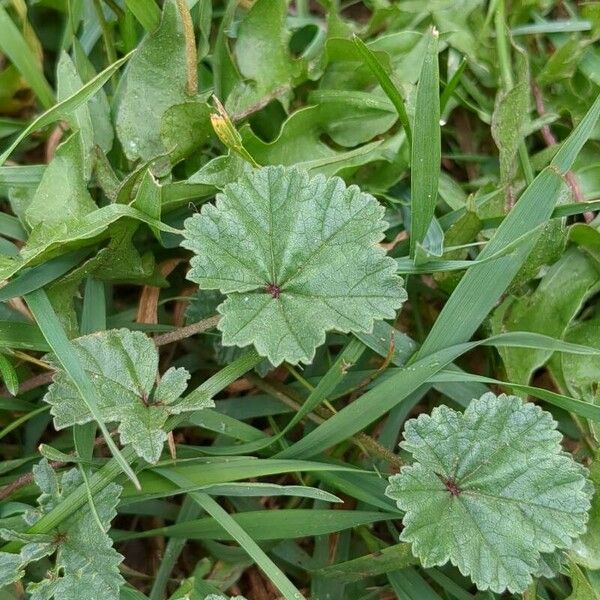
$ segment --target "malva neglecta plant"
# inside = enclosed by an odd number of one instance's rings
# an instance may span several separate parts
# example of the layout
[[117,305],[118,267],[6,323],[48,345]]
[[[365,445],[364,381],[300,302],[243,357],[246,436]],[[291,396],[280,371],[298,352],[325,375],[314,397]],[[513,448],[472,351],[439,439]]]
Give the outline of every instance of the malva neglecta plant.
[[600,4],[565,1],[221,0],[0,1],[0,341],[0,539],[0,598],[36,600],[368,600],[491,600],[600,600],[600,309]]

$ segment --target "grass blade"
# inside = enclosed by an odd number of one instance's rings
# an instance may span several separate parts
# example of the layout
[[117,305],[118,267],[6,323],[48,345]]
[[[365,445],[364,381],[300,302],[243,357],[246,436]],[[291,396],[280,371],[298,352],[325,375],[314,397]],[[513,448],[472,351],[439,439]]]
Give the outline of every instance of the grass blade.
[[4,164],[17,146],[32,132],[47,126],[61,119],[64,114],[74,110],[84,103],[98,91],[122,65],[126,63],[135,51],[132,52],[110,65],[76,92],[50,108],[45,112],[34,120],[28,127],[24,129],[8,148],[0,157],[0,167]]
[[[104,290],[104,283],[91,277],[88,277],[85,284],[80,329],[81,335],[86,335],[98,331],[106,330],[106,302]],[[93,422],[73,426],[73,436],[75,448],[78,456],[87,460],[91,460],[93,455],[94,446],[94,442],[97,430],[97,424]]]
[[18,395],[19,382],[17,374],[14,367],[10,361],[5,355],[0,353],[0,376],[9,392],[14,396]]
[[82,262],[91,252],[90,250],[83,250],[69,253],[50,260],[42,264],[29,269],[0,289],[0,302],[4,302],[12,298],[22,296],[32,292],[59,278],[68,271]]
[[[480,325],[510,284],[531,251],[540,234],[538,233],[511,255],[487,263],[474,266],[468,270],[446,303],[418,353],[419,358],[443,348],[469,339]],[[477,258],[482,261],[489,256],[500,251],[512,242],[549,220],[564,185],[562,174],[568,171],[581,148],[591,133],[600,114],[600,95],[583,119],[562,146],[549,167],[543,170],[526,190],[514,207],[500,225],[494,236]]]
[[600,422],[600,406],[545,389],[523,384],[518,384],[480,375],[476,375],[455,370],[444,370],[430,378],[430,382],[446,382],[465,381],[487,383],[497,385],[538,398],[547,402],[564,410],[594,421]]
[[439,172],[441,159],[440,106],[439,94],[438,33],[434,28],[429,34],[428,44],[417,89],[414,125],[414,136],[411,155],[411,217],[410,256],[414,259],[418,245],[423,243],[433,217],[437,201]]
[[388,97],[396,109],[401,123],[405,131],[409,147],[412,147],[412,133],[410,123],[406,109],[404,99],[400,92],[383,67],[377,57],[363,41],[355,34],[353,40],[357,50],[366,66],[369,68]]
[[157,29],[160,23],[161,15],[160,9],[154,0],[126,0],[126,4],[128,8],[148,33],[150,33]]
[[445,86],[442,94],[440,98],[440,114],[443,114],[448,102],[452,96],[455,90],[459,83],[463,73],[467,65],[467,60],[464,56],[455,72]]
[[[270,579],[283,595],[286,600],[301,600],[303,596],[283,572],[237,522],[212,498],[206,494],[199,492],[193,492],[189,495],[197,504],[219,523],[222,527],[248,554]],[[173,473],[169,470],[163,469],[160,474],[182,487],[190,484],[186,479]]]
[[418,559],[412,554],[410,544],[402,543],[385,548],[379,552],[363,556],[344,562],[325,567],[318,572],[325,577],[340,579],[344,581],[358,581],[365,578],[403,569],[418,563]]
[[[260,510],[235,513],[227,516],[255,540],[265,541],[269,540],[302,538],[323,535],[350,528],[390,519],[396,519],[398,514],[370,511],[348,510],[294,509],[282,509],[278,510]],[[236,539],[220,520],[211,514],[211,518],[204,518],[154,529],[118,533],[115,537],[120,540],[144,539],[161,535],[194,539],[225,540]],[[168,469],[160,469],[159,472],[166,477]],[[196,494],[207,495],[202,492],[190,492],[191,498]],[[176,478],[180,485],[184,486],[184,480]]]
[[553,33],[580,32],[591,30],[593,26],[592,22],[588,20],[569,19],[567,20],[555,20],[548,22],[542,22],[523,25],[511,28],[511,35],[515,36],[524,35],[531,35]]
[[0,167],[0,187],[6,188],[13,187],[30,187],[34,188],[38,186],[46,167],[45,165],[12,165]]
[[8,14],[5,8],[0,3],[0,50],[5,54],[27,82],[38,98],[42,106],[47,109],[55,103],[54,94],[43,73],[39,64],[22,35]]

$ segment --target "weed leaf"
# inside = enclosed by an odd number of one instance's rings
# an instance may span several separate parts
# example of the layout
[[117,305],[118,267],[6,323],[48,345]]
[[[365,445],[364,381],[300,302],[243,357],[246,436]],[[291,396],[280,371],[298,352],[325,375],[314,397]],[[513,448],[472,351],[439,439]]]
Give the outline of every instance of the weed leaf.
[[[131,444],[139,456],[152,463],[159,460],[167,435],[163,428],[169,415],[212,406],[212,401],[202,397],[197,402],[179,401],[181,394],[185,391],[189,374],[182,368],[170,368],[155,387],[158,370],[158,353],[151,339],[142,333],[121,329],[106,331],[81,337],[72,342],[85,369],[97,389],[100,401],[99,412],[105,422],[119,422],[119,432],[123,445]],[[56,428],[59,429],[92,421],[92,415],[68,375],[59,368],[44,400],[50,404]]]
[[204,289],[218,289],[229,297],[218,307],[223,316],[219,325],[225,345],[252,345],[275,366],[286,360],[291,363],[311,362],[317,347],[323,343],[326,331],[371,331],[374,320],[394,317],[406,296],[400,277],[396,275],[395,263],[376,245],[382,238],[385,227],[382,208],[372,197],[353,186],[347,188],[340,178],[310,177],[303,171],[281,167],[267,167],[243,176],[238,182],[228,186],[217,197],[216,205],[208,204],[198,213],[186,221],[184,246],[195,252],[189,277]]
[[[111,482],[93,497],[95,516],[89,505],[83,507],[61,523],[53,533],[42,535],[28,535],[4,530],[1,534],[3,538],[25,542],[19,554],[0,553],[0,586],[23,577],[23,567],[57,551],[55,566],[47,576],[39,582],[29,584],[27,589],[32,600],[77,600],[83,598],[94,600],[118,600],[123,579],[119,572],[119,565],[123,558],[112,546],[112,541],[107,532],[114,517],[122,487]],[[33,468],[34,480],[42,492],[38,499],[38,509],[29,511],[26,515],[26,521],[31,525],[57,506],[74,490],[81,484],[83,479],[80,471],[76,468],[65,472],[59,479],[45,458]]]
[[462,414],[444,406],[436,407],[430,415],[422,415],[407,422],[401,446],[412,454],[416,462],[391,478],[387,493],[406,512],[400,540],[413,543],[413,551],[425,567],[441,565],[450,560],[482,590],[521,592],[526,589],[539,567],[540,554],[571,547],[574,539],[585,532],[592,489],[584,469],[560,448],[561,437],[550,414],[518,397],[487,393],[472,402]]

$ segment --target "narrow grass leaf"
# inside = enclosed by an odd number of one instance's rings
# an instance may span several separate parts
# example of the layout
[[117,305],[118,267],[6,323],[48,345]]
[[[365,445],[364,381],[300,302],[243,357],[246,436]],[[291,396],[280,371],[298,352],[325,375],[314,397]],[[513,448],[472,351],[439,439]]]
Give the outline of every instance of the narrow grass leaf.
[[19,386],[19,380],[15,369],[11,362],[5,355],[0,353],[0,376],[6,387],[13,396],[17,395]]
[[504,381],[489,377],[452,370],[444,370],[430,378],[430,382],[441,382],[472,381],[503,386],[514,391],[520,392],[524,395],[531,395],[564,410],[594,421],[600,422],[600,406],[562,394],[534,386],[515,383],[508,381]]
[[[81,335],[86,335],[98,331],[106,330],[106,303],[104,283],[92,277],[88,277],[85,283],[82,308],[80,330]],[[85,460],[91,460],[93,455],[94,444],[97,428],[96,422],[92,422],[81,425],[75,425],[73,428],[73,437],[77,455]]]
[[160,9],[154,0],[126,0],[127,7],[145,29],[149,33],[157,29],[160,23],[161,15]]
[[40,262],[50,253],[66,252],[74,247],[86,245],[85,240],[91,240],[89,244],[94,243],[96,236],[104,233],[110,225],[124,218],[131,218],[142,222],[155,229],[177,235],[181,234],[180,230],[174,228],[145,214],[129,205],[119,204],[110,204],[94,211],[79,219],[78,224],[68,231],[59,228],[55,236],[50,236],[41,243],[33,247],[25,245],[21,253],[23,257],[0,265],[0,279],[5,279],[13,276],[25,268]]
[[20,275],[8,283],[0,289],[0,302],[4,302],[13,298],[23,296],[40,288],[57,279],[82,262],[91,252],[90,250],[81,250],[66,254],[26,270]]
[[405,600],[443,600],[433,589],[422,576],[416,568],[408,568],[388,573],[387,575],[392,587],[398,598]]
[[17,218],[5,213],[0,213],[0,235],[19,241],[23,241],[28,237],[20,222]]
[[43,73],[40,65],[21,33],[8,14],[5,8],[0,3],[0,50],[5,54],[31,87],[45,109],[54,105],[54,94]]
[[[190,497],[213,518],[251,557],[283,595],[286,600],[301,600],[303,596],[283,572],[268,556],[238,522],[230,515],[213,499],[208,495],[198,492],[193,492]],[[167,474],[163,472],[163,476],[170,478],[179,485],[186,485],[187,481],[177,476],[173,479],[173,474]]]
[[[255,540],[292,539],[327,534],[342,530],[388,519],[396,519],[398,514],[366,511],[297,509],[282,509],[273,511],[264,510],[243,512],[227,516],[242,528]],[[192,539],[229,540],[235,538],[219,518],[204,518],[199,520],[144,531],[124,532],[115,536],[120,540],[142,539],[162,535],[178,537],[183,536]],[[207,496],[194,491],[191,496],[199,495]]]
[[569,19],[565,20],[554,20],[546,22],[535,23],[518,26],[511,29],[511,34],[514,36],[538,34],[577,32],[589,31],[593,26],[592,22],[588,20]]
[[[166,460],[153,469],[148,469],[140,474],[140,480],[143,484],[143,493],[126,484],[122,498],[138,502],[142,499],[157,498],[190,491],[197,491],[211,485],[229,484],[246,479],[298,472],[317,473],[342,472],[354,475],[367,473],[349,465],[315,461],[280,459],[260,459],[244,456],[235,457],[212,457],[208,459],[178,459],[176,464]],[[156,476],[155,470],[168,467],[171,474],[186,478],[189,484],[187,488],[178,488],[169,480]]]
[[34,131],[45,127],[61,119],[64,114],[71,112],[84,103],[100,89],[122,65],[126,63],[135,51],[129,52],[129,54],[118,60],[105,69],[76,92],[50,108],[38,117],[27,127],[20,134],[0,157],[0,167],[4,164],[17,146],[29,135]]
[[443,114],[446,107],[455,90],[459,83],[467,65],[467,60],[464,56],[450,80],[446,84],[440,98],[440,114]]
[[11,320],[2,320],[0,323],[0,348],[5,348],[13,350],[29,350],[43,352],[48,352],[50,348],[38,326],[36,324]]
[[12,165],[0,167],[0,188],[19,187],[30,187],[34,188],[38,186],[45,171],[47,165]]
[[393,82],[381,63],[375,54],[358,36],[354,35],[353,41],[358,52],[365,65],[369,68],[388,97],[395,107],[402,125],[406,134],[409,147],[412,145],[412,133],[410,123],[406,109],[404,99],[397,87]]
[[306,486],[283,485],[264,483],[228,483],[209,486],[202,489],[203,492],[213,496],[248,497],[263,497],[286,496],[308,498],[325,502],[343,503],[342,499],[330,493],[320,489]]
[[399,543],[383,549],[379,552],[365,555],[345,562],[336,564],[320,569],[319,574],[325,577],[339,579],[346,581],[358,581],[367,577],[371,577],[406,568],[417,563],[418,559],[412,554],[410,544],[404,543]]
[[414,125],[414,136],[411,155],[411,220],[410,253],[411,258],[415,257],[418,245],[424,242],[433,217],[437,201],[439,173],[441,158],[440,110],[439,87],[438,42],[439,36],[435,29],[429,33],[428,44],[417,89]]

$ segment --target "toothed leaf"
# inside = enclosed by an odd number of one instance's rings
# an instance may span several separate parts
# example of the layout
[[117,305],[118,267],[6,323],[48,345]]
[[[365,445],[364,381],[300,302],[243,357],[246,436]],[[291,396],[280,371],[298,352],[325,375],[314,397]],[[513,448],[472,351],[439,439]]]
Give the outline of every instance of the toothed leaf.
[[[28,584],[27,591],[31,600],[79,600],[83,598],[91,600],[119,600],[120,588],[124,581],[118,569],[123,558],[112,546],[112,541],[107,532],[114,518],[122,487],[111,482],[93,496],[95,515],[88,503],[63,521],[50,534],[32,535],[3,530],[0,534],[4,539],[18,541],[24,544],[19,554],[0,553],[0,587],[23,578],[25,566],[42,558],[56,552],[55,566],[45,578],[38,582]],[[83,477],[77,468],[67,471],[59,479],[44,458],[33,470],[34,480],[42,492],[38,499],[39,509],[28,514],[28,523],[34,522],[52,510],[82,483]]]
[[[186,402],[180,398],[186,387],[189,374],[185,369],[172,368],[165,372],[159,384],[155,386],[158,373],[158,353],[153,341],[143,333],[120,329],[87,335],[74,340],[74,346],[85,369],[96,386],[100,400],[99,411],[104,421],[120,423],[118,429],[123,445],[131,444],[139,456],[152,463],[159,459],[167,436],[163,428],[169,415],[203,408],[214,405],[210,399],[203,399],[199,402]],[[57,372],[44,400],[50,404],[56,428],[59,429],[92,421],[92,416],[70,377],[56,365]]]
[[463,414],[444,406],[436,407],[430,415],[422,415],[407,422],[401,446],[412,454],[416,462],[391,478],[386,494],[396,500],[399,508],[406,511],[400,540],[412,543],[413,552],[426,568],[452,562],[482,590],[523,592],[540,568],[540,556],[571,545],[585,530],[592,491],[585,469],[560,449],[561,436],[551,415],[532,403],[524,402],[517,397],[488,393],[471,402]]
[[195,252],[189,277],[203,289],[217,289],[228,296],[218,309],[223,316],[218,326],[223,334],[223,345],[244,347],[251,344],[275,366],[285,361],[310,363],[318,346],[324,343],[326,331],[370,331],[375,320],[394,317],[406,296],[394,262],[377,244],[382,239],[385,228],[383,209],[373,197],[360,191],[356,186],[347,187],[340,178],[312,177],[297,168],[265,167],[244,175],[217,195],[216,205],[205,204],[201,212],[186,220],[183,246]]

